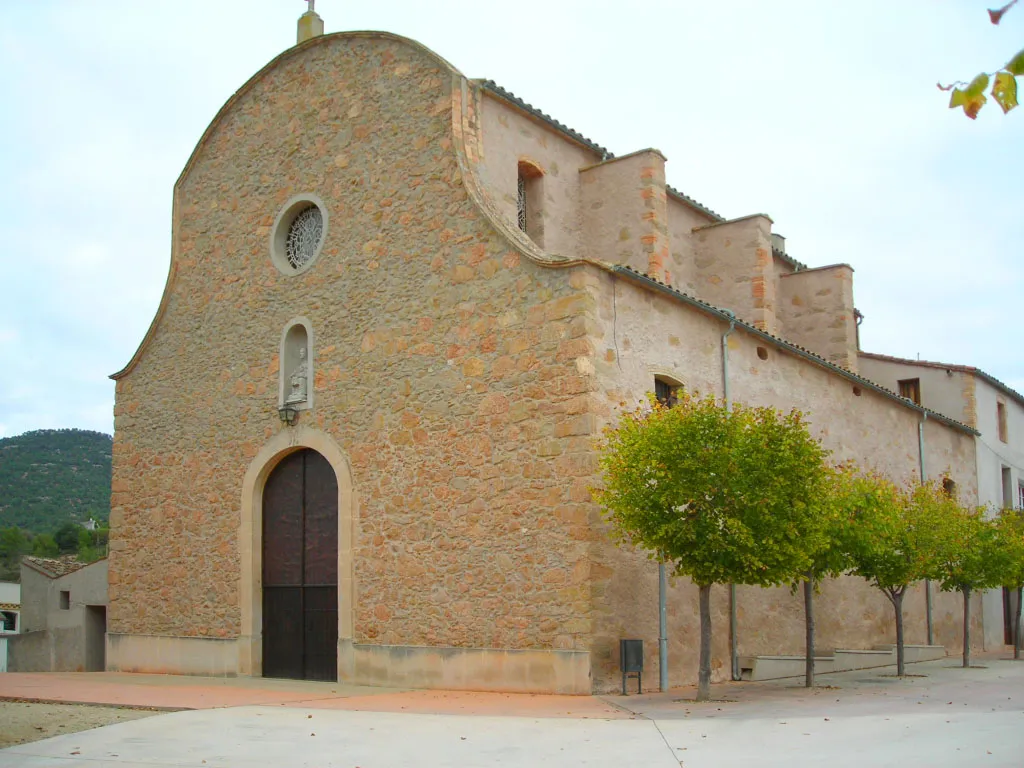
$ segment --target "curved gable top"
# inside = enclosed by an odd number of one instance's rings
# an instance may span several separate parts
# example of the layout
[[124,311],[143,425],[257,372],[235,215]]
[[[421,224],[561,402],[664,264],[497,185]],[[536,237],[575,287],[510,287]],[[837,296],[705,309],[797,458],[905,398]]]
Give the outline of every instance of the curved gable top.
[[[465,80],[463,74],[442,57],[416,41],[392,33],[377,31],[351,31],[334,33],[317,36],[284,51],[270,61],[243,84],[222,106],[209,124],[194,148],[174,185],[175,193],[188,176],[199,156],[229,112],[254,86],[263,80],[283,62],[319,46],[326,45],[347,39],[372,39],[396,42],[425,54],[453,76]],[[142,353],[153,336],[167,307],[176,272],[176,263],[173,240],[169,269],[160,303],[147,331],[130,360],[123,368],[108,377],[116,381],[128,374],[138,362]],[[176,193],[172,205],[172,222],[178,219],[178,204]],[[176,233],[176,227],[172,226],[172,239]]]

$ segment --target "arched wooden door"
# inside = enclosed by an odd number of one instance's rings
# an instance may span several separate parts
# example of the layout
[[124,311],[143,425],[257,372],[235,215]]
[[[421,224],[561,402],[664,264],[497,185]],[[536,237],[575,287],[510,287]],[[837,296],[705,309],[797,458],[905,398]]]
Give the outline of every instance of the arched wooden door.
[[337,676],[338,606],[338,485],[333,469],[322,455],[313,450],[303,449],[285,457],[269,475],[263,494],[262,569],[263,597],[263,674],[267,677],[335,681]]

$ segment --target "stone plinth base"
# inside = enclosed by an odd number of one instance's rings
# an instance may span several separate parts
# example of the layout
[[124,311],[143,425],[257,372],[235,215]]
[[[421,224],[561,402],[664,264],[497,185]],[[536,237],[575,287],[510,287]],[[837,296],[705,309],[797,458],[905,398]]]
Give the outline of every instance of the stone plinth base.
[[[592,691],[590,656],[586,651],[558,650],[516,650],[444,647],[363,645],[344,640],[338,643],[339,681],[359,685],[430,689],[491,691],[524,693],[589,695]],[[107,634],[107,671],[190,675],[218,677],[245,676],[259,677],[261,673],[261,646],[259,638],[246,637],[223,639],[191,637],[118,634]]]
[[238,670],[238,646],[235,638],[225,639],[197,637],[140,635],[107,633],[106,667],[108,671],[224,677],[236,677]]
[[339,651],[339,678],[352,684],[435,689],[492,691],[529,693],[589,695],[591,691],[590,657],[587,651],[553,650],[516,650],[440,647],[360,645],[342,642]]

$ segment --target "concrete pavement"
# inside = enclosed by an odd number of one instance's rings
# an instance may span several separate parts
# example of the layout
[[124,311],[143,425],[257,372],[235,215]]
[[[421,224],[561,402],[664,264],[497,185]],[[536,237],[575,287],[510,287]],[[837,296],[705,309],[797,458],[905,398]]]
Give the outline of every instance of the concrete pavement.
[[[519,766],[558,765],[683,767],[726,766],[880,766],[1022,766],[1024,757],[1024,664],[990,658],[981,661],[986,668],[958,669],[953,659],[914,665],[908,671],[921,676],[898,680],[888,668],[821,676],[821,689],[807,693],[792,680],[715,686],[715,694],[729,700],[698,704],[687,700],[692,691],[624,697],[525,697],[578,702],[525,703],[512,695],[429,692],[393,692],[337,698],[317,698],[173,713],[55,738],[0,751],[0,767],[99,766],[340,766]],[[359,708],[340,709],[345,700],[358,702]]]

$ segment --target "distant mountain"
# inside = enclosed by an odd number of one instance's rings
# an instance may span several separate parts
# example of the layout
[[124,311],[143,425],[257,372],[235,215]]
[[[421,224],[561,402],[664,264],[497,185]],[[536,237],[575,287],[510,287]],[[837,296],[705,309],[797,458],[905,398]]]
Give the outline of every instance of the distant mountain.
[[67,521],[83,521],[92,516],[98,521],[106,521],[109,515],[111,482],[112,437],[98,432],[73,429],[31,431],[14,437],[0,439],[0,528],[15,526],[36,533],[51,532]]

